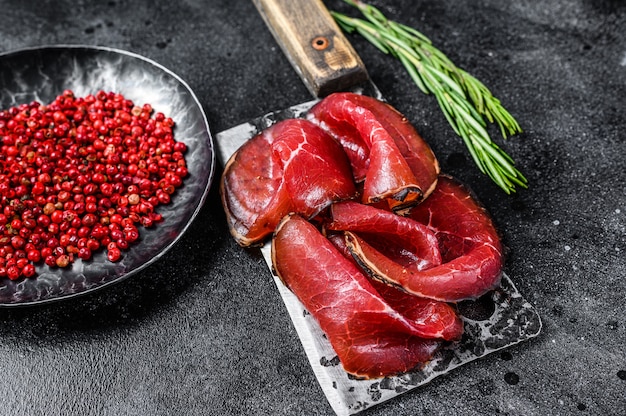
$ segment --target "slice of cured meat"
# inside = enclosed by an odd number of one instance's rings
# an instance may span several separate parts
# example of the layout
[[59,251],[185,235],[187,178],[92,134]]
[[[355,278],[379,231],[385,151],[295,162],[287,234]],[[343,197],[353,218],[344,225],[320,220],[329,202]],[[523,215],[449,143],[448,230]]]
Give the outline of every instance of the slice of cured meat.
[[309,222],[297,215],[289,215],[280,222],[272,241],[272,260],[274,269],[279,277],[301,301],[306,309],[313,315],[326,335],[346,372],[358,377],[374,378],[406,372],[420,366],[430,359],[440,345],[440,341],[421,339],[419,328],[391,307],[374,288],[369,279]]
[[392,212],[352,201],[344,201],[332,205],[330,211],[330,221],[324,225],[328,230],[343,231],[351,231],[361,236],[396,262],[409,269],[424,270],[441,264],[441,258],[437,238],[434,232],[423,224],[413,219],[400,216]]
[[421,329],[421,336],[425,338],[439,338],[450,341],[459,340],[463,333],[463,323],[456,311],[450,304],[441,301],[415,296],[397,288],[375,280],[372,280],[374,286],[387,303]]
[[438,239],[443,264],[420,271],[405,266],[391,259],[356,233],[346,232],[346,242],[351,251],[361,264],[372,276],[416,295],[444,301],[452,302],[479,297],[498,285],[501,277],[503,260],[502,248],[498,234],[487,212],[480,206],[467,189],[450,177],[440,176],[436,189],[429,198],[411,210],[409,216],[433,229]]
[[[445,302],[415,296],[397,288],[374,279],[369,279],[375,289],[392,308],[400,313],[420,329],[420,336],[424,338],[438,338],[450,341],[460,339],[463,333],[463,324],[455,309]],[[346,244],[344,233],[328,235],[329,240],[334,244],[345,257],[352,261],[358,266]]]
[[391,106],[374,98],[351,93],[336,93],[328,96],[313,107],[308,114],[308,118],[329,132],[342,144],[351,162],[356,182],[364,181],[363,188],[362,201],[369,204],[384,200],[388,202],[390,208],[397,210],[416,204],[431,193],[435,186],[439,171],[437,159],[428,145],[404,116]]
[[354,197],[357,192],[353,180],[349,162],[341,146],[325,132],[313,123],[299,119],[289,119],[275,124],[246,142],[227,162],[221,179],[220,192],[231,234],[240,245],[245,246],[259,244],[273,232],[280,219],[289,212],[297,212],[308,218],[315,215],[328,206],[331,202]]

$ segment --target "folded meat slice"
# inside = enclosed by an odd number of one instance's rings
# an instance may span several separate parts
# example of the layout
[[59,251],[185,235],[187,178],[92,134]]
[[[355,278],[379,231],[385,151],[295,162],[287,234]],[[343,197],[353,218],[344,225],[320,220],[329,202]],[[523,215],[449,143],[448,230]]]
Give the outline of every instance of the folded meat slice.
[[[413,325],[420,329],[420,336],[427,339],[438,338],[450,341],[460,339],[463,333],[463,324],[455,309],[445,302],[419,297],[408,293],[396,287],[386,284],[374,279],[369,279],[375,289],[392,308],[400,313],[406,318],[411,321]],[[345,242],[344,233],[337,233],[326,236],[342,254],[358,266]]]
[[503,260],[502,247],[498,234],[487,212],[480,206],[467,189],[450,177],[440,176],[436,190],[428,198],[410,211],[409,216],[431,228],[437,237],[443,264],[422,270],[407,267],[395,261],[382,252],[356,233],[346,232],[346,241],[350,250],[369,274],[380,280],[399,287],[408,292],[416,295],[444,301],[452,302],[479,297],[498,285],[501,277]]
[[329,132],[342,144],[351,162],[354,176],[357,182],[364,181],[362,201],[369,204],[384,200],[388,202],[390,208],[397,210],[416,204],[431,193],[436,183],[439,171],[439,167],[436,157],[428,145],[404,116],[388,104],[370,97],[349,93],[336,93],[328,96],[313,107],[308,114],[308,118]]
[[389,304],[397,311],[410,320],[413,324],[421,329],[421,336],[425,338],[438,338],[449,341],[459,340],[464,332],[463,323],[454,307],[445,302],[421,297],[410,294],[394,286],[391,286],[376,280],[372,279],[373,285],[385,300]]
[[357,377],[374,378],[403,373],[420,366],[430,359],[440,345],[440,341],[423,339],[419,328],[389,305],[374,288],[369,279],[309,222],[297,215],[289,215],[280,222],[272,241],[272,262],[277,275],[298,298],[317,321],[329,340],[345,371]]
[[389,211],[352,201],[344,201],[332,205],[330,209],[330,221],[324,224],[328,230],[341,231],[350,231],[356,233],[398,263],[409,269],[421,270],[440,265],[441,261],[437,237],[433,231],[423,224],[415,220],[401,216]]
[[354,197],[357,193],[352,176],[349,162],[341,146],[323,130],[309,121],[298,119],[288,119],[275,124],[249,140],[234,153],[226,164],[221,178],[220,191],[231,234],[241,246],[261,244],[266,237],[272,233],[282,217],[290,212],[297,212],[308,218],[314,216],[333,202]]

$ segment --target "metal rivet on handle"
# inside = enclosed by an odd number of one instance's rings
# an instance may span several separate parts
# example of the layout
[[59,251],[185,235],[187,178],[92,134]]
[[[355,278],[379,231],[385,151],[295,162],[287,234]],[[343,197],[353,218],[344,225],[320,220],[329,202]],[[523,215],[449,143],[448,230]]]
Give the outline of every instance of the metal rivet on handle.
[[324,50],[328,48],[330,44],[329,39],[323,36],[317,36],[319,37],[315,37],[312,41],[312,45],[314,49],[319,50]]

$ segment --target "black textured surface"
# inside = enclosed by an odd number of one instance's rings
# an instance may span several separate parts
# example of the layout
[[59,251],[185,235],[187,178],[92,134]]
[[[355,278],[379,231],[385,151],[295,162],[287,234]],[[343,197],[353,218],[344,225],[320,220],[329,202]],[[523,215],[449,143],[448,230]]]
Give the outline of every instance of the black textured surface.
[[[443,169],[469,184],[492,214],[509,249],[506,270],[524,296],[537,307],[545,324],[539,337],[463,367],[416,390],[366,411],[370,415],[459,414],[557,415],[582,414],[620,415],[626,406],[625,288],[626,262],[626,115],[626,3],[615,0],[552,0],[543,2],[459,1],[380,1],[374,3],[390,16],[420,29],[455,61],[485,82],[518,119],[526,133],[502,143],[530,180],[530,189],[508,197],[474,168],[460,140],[449,130],[432,97],[424,96],[411,84],[400,66],[358,38],[350,37],[386,98],[411,119],[439,156]],[[305,358],[297,336],[261,257],[241,249],[229,238],[215,187],[190,230],[162,259],[130,279],[89,296],[42,307],[0,310],[0,415],[228,415],[251,414],[326,415],[331,411]],[[307,91],[274,42],[250,1],[123,1],[38,2],[1,1],[0,51],[45,44],[76,43],[116,47],[146,56],[173,70],[189,84],[203,105],[214,133],[272,110],[310,99]],[[349,10],[338,0],[328,1],[330,9]]]

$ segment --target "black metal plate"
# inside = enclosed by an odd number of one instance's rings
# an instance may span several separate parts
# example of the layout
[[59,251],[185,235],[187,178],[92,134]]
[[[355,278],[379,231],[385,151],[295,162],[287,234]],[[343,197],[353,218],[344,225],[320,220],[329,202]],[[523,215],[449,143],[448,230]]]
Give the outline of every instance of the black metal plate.
[[212,138],[204,112],[194,93],[180,77],[153,61],[129,52],[102,47],[59,45],[24,49],[0,55],[0,109],[36,100],[43,103],[49,103],[66,89],[72,89],[76,96],[85,96],[101,90],[119,92],[138,105],[148,103],[175,121],[175,138],[188,146],[186,157],[189,175],[170,203],[157,209],[164,216],[164,222],[150,229],[140,228],[140,242],[124,252],[121,262],[112,263],[107,260],[104,252],[97,252],[91,261],[78,260],[70,267],[62,269],[37,264],[37,277],[12,281],[0,278],[0,306],[28,305],[62,299],[89,292],[129,277],[157,260],[176,243],[194,219],[204,202],[214,175],[215,155]]

